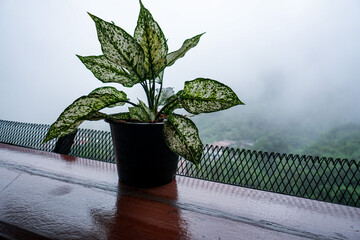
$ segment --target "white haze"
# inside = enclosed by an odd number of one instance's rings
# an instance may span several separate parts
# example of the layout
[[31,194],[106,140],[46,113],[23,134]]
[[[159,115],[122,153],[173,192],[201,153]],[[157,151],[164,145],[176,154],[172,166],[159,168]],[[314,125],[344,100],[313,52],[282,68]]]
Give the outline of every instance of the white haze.
[[[143,0],[143,4],[149,9],[167,37],[170,51],[178,49],[184,40],[199,33],[206,32],[200,41],[199,45],[165,72],[165,86],[175,86],[177,91],[182,88],[184,81],[200,77],[214,78],[232,87],[246,105],[237,107],[231,110],[238,113],[257,112],[274,119],[297,119],[302,118],[309,122],[330,121],[344,122],[359,121],[360,79],[360,0],[294,0],[212,1],[206,0],[188,1]],[[82,64],[75,55],[100,55],[101,51],[94,24],[87,11],[108,21],[112,21],[132,34],[135,27],[139,10],[139,1],[111,0],[56,0],[1,0],[0,8],[0,119],[50,124],[56,119],[63,109],[79,96],[88,94],[92,89],[103,85]],[[125,90],[134,101],[139,97],[144,99],[140,88],[128,89],[118,86],[118,89]],[[92,127],[107,128],[104,123],[89,123],[81,127]]]

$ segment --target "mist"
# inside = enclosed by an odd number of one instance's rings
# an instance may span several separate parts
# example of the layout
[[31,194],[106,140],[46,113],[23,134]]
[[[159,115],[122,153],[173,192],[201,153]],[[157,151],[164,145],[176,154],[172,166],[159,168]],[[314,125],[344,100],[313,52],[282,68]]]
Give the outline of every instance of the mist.
[[[227,114],[236,118],[251,117],[281,124],[296,122],[305,126],[317,126],[328,127],[343,123],[360,122],[360,109],[358,105],[360,97],[360,2],[356,0],[333,1],[329,0],[267,1],[263,0],[247,1],[184,1],[171,2],[163,0],[143,0],[143,4],[148,8],[168,39],[169,51],[177,50],[185,39],[206,31],[197,47],[193,49],[183,58],[165,72],[165,87],[174,86],[176,91],[182,89],[185,81],[201,77],[216,79],[231,87],[246,105],[233,108]],[[79,96],[88,94],[95,88],[103,85],[82,64],[75,55],[100,55],[101,51],[94,24],[87,12],[94,14],[123,28],[132,34],[136,25],[139,8],[138,1],[87,1],[83,0],[47,1],[42,0],[22,1],[1,0],[0,5],[0,69],[0,119],[25,122],[52,124],[60,113]],[[140,87],[130,89],[117,85],[112,85],[128,93],[131,99],[145,99]],[[81,125],[81,127],[108,129],[104,122],[92,122]],[[215,117],[224,113],[208,115]]]

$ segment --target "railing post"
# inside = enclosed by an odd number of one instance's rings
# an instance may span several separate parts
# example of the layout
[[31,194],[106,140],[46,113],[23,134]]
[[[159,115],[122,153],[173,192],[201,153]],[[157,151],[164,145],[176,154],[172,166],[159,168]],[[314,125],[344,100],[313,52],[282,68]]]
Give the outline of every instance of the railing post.
[[74,141],[75,136],[77,132],[77,130],[73,133],[59,138],[53,151],[53,152],[57,153],[64,154],[68,155],[70,153],[71,147]]

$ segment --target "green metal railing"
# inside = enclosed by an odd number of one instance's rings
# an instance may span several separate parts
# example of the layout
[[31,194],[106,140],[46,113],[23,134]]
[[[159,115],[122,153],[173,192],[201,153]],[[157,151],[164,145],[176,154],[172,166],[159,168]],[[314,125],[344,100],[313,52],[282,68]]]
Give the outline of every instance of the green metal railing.
[[[360,162],[355,160],[324,158],[286,154],[273,153],[221,147],[206,145],[204,151],[199,171],[190,163],[180,158],[177,175],[186,176],[228,184],[262,190],[346,205],[360,207]],[[79,157],[115,163],[112,141],[110,132],[85,129],[78,129],[77,133],[66,138],[61,138],[58,142],[53,140],[43,144],[41,143],[50,125],[24,123],[0,120],[0,142],[46,151],[53,151]]]

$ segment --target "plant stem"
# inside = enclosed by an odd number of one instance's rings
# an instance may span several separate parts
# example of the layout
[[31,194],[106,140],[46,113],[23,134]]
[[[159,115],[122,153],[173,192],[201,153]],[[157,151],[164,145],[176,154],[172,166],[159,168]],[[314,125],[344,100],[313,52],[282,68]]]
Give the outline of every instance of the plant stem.
[[180,98],[175,98],[175,99],[171,101],[164,105],[161,109],[157,114],[155,119],[157,120],[160,116],[163,111],[170,105],[176,101],[180,100],[178,99]]
[[146,94],[147,100],[150,108],[151,101],[150,94],[149,96],[149,91],[147,83],[147,81],[143,81],[145,82],[145,84],[142,82],[141,84]]
[[151,79],[147,80],[149,81],[149,85],[150,91],[149,93],[150,97],[149,108],[155,112],[155,108],[154,110],[155,104],[155,80]]
[[153,78],[152,81],[153,96],[152,97],[153,107],[153,111],[156,112],[156,106],[155,97],[156,93],[155,89],[156,87],[155,82],[155,78]]
[[124,100],[126,101],[121,101],[129,104],[130,104],[136,107],[138,107],[138,105],[130,101]]
[[157,109],[159,101],[161,95],[163,86],[163,82],[161,78],[160,87],[160,88],[157,99],[156,98],[155,105]]

